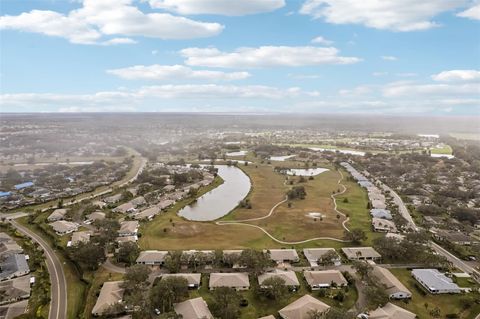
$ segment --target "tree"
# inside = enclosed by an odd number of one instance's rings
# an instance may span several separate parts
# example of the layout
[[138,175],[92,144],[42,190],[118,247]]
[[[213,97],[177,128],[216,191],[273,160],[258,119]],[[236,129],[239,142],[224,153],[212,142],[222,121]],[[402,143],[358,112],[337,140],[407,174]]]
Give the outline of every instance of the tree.
[[174,273],[178,272],[180,269],[182,261],[182,252],[180,251],[170,251],[165,257],[164,264],[165,268],[169,270],[169,272]]
[[82,242],[80,242],[69,249],[70,257],[82,267],[88,270],[96,270],[100,264],[106,260],[105,251],[104,247],[100,245]]
[[152,306],[159,310],[163,313],[173,310],[173,304],[180,302],[188,298],[189,293],[188,290],[188,282],[186,278],[180,277],[168,277],[157,282],[151,289],[150,298]]
[[287,196],[289,200],[296,199],[304,199],[306,196],[306,191],[304,186],[295,186],[287,192]]
[[149,275],[150,275],[151,271],[147,265],[138,264],[127,268],[124,278],[124,285],[126,290],[136,290],[145,288],[149,285],[147,280]]
[[124,277],[124,281],[123,286],[125,288],[124,299],[127,304],[133,309],[134,313],[134,317],[140,318],[144,318],[148,315],[149,311],[149,307],[147,295],[148,289],[149,284],[147,280],[150,273],[150,269],[145,265],[135,265],[126,269],[126,273]]
[[439,307],[436,307],[431,310],[430,311],[429,313],[432,318],[440,318],[441,314],[441,309],[440,311]]
[[362,241],[367,239],[367,235],[366,234],[363,230],[359,228],[356,228],[349,231],[345,230],[345,236],[346,240],[350,241],[355,244],[360,244]]
[[352,319],[356,316],[354,314],[350,313],[345,310],[340,308],[332,307],[328,312],[326,315],[325,319]]
[[321,319],[325,318],[325,313],[326,312],[314,309],[313,309],[308,311],[307,316],[308,319]]
[[375,309],[379,307],[383,307],[389,301],[389,297],[385,290],[385,287],[378,285],[374,284],[370,284],[370,285],[366,287],[365,292],[367,303],[368,308],[371,309]]
[[333,265],[336,259],[337,260],[339,258],[336,252],[332,250],[330,250],[318,259],[317,264],[320,265],[324,266]]
[[214,316],[223,319],[235,319],[239,317],[240,313],[239,304],[240,300],[240,296],[234,289],[226,287],[215,288],[215,290],[213,293],[213,303],[211,309]]
[[271,277],[263,281],[259,290],[259,293],[270,299],[278,301],[283,300],[288,294],[288,289],[283,278],[277,276],[275,277]]
[[140,250],[137,244],[132,242],[126,242],[122,244],[121,244],[116,254],[116,258],[118,262],[122,262],[128,265],[130,265],[134,264],[140,253]]
[[352,266],[356,271],[356,272],[360,277],[363,280],[367,279],[373,269],[373,267],[369,264],[365,262],[358,261],[354,261],[352,264]]
[[239,264],[248,268],[252,271],[253,274],[257,275],[264,271],[270,264],[270,260],[269,255],[263,252],[251,249],[247,249],[242,251],[239,260]]

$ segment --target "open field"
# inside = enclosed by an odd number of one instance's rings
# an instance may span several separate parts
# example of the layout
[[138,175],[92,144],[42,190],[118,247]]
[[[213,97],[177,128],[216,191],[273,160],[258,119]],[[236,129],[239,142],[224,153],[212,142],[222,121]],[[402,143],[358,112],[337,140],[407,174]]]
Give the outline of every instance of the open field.
[[[178,203],[162,214],[157,216],[151,221],[142,225],[139,243],[141,249],[161,249],[165,250],[190,249],[278,248],[293,246],[278,243],[270,238],[257,228],[237,224],[229,225],[218,225],[214,222],[192,222],[177,216],[177,211],[189,203],[189,199]],[[341,176],[329,163],[321,163],[321,167],[326,167],[331,170],[316,176],[312,179],[300,184],[306,187],[307,195],[305,200],[293,200],[290,209],[286,202],[278,206],[271,216],[261,220],[248,222],[248,224],[260,226],[281,241],[300,241],[317,237],[330,237],[342,239],[344,230],[342,226],[343,216],[337,218],[337,214],[333,209],[332,193],[342,189],[337,183]],[[252,188],[247,197],[252,203],[253,209],[237,208],[219,220],[226,222],[262,217],[268,214],[274,205],[285,199],[286,192],[291,186],[285,184],[285,176],[273,171],[273,166],[292,167],[303,167],[304,163],[291,161],[267,163],[254,163],[247,166],[238,165],[251,178]],[[371,235],[366,193],[355,183],[346,181],[345,177],[342,182],[347,186],[347,191],[337,201],[340,210],[351,217],[348,227],[359,227],[365,230],[369,236],[369,241],[375,237]],[[305,247],[342,247],[342,243],[329,240],[318,240],[294,246],[299,249]],[[324,216],[322,220],[308,216],[308,212],[319,212]],[[349,203],[342,203],[345,196],[349,199]],[[297,180],[298,176],[289,178]]]
[[[241,307],[241,312],[240,319],[246,319],[257,318],[273,314],[276,315],[278,311],[290,303],[306,294],[309,294],[331,306],[341,307],[345,309],[348,309],[352,307],[356,301],[358,296],[355,287],[348,287],[348,289],[342,289],[345,293],[345,298],[342,304],[332,298],[340,289],[326,289],[327,293],[325,297],[321,297],[318,291],[311,292],[308,287],[301,273],[297,273],[297,276],[301,285],[298,291],[289,293],[285,299],[281,301],[270,300],[265,298],[259,299],[254,292],[252,287],[255,279],[251,276],[250,280],[251,288],[247,291],[238,292],[242,298],[248,300],[248,307]],[[201,296],[210,304],[214,302],[213,295],[208,289],[208,275],[202,275],[202,287],[198,290],[192,290],[190,293],[190,298],[193,298]]]
[[451,155],[453,151],[451,147],[448,145],[443,146],[445,147],[439,148],[432,148],[431,151],[432,154],[442,154]]
[[[410,272],[406,269],[389,269],[412,293],[412,299],[406,303],[402,301],[395,302],[399,305],[417,314],[420,319],[426,319],[431,318],[430,311],[437,306],[441,312],[441,318],[445,318],[446,314],[458,314],[460,319],[474,319],[477,314],[480,313],[480,304],[475,303],[475,300],[480,297],[479,293],[461,294],[455,295],[457,294],[434,295],[427,293],[424,295],[416,286],[416,281],[411,276]],[[468,309],[463,308],[466,304],[470,305]]]

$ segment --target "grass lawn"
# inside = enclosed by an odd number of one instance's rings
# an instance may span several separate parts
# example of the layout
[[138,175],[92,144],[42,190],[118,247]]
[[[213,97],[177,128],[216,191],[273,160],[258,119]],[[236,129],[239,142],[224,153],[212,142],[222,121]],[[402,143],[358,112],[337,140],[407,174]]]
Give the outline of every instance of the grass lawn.
[[[480,313],[480,304],[476,304],[474,301],[480,299],[480,293],[458,294],[434,295],[427,293],[424,296],[419,289],[415,285],[416,281],[411,276],[410,272],[406,269],[389,269],[412,293],[412,299],[407,303],[400,301],[394,303],[417,314],[420,319],[426,319],[431,318],[430,311],[437,306],[441,312],[441,318],[445,318],[446,314],[458,314],[460,319],[474,319],[477,314]],[[470,304],[471,306],[466,310],[461,306],[465,304]]]
[[[246,319],[257,318],[269,315],[276,315],[279,310],[306,294],[310,294],[314,297],[322,301],[331,306],[340,307],[347,309],[351,308],[357,300],[357,293],[354,287],[348,287],[347,291],[344,288],[345,296],[344,302],[340,303],[332,298],[341,289],[335,289],[327,290],[326,297],[320,297],[319,291],[310,292],[301,273],[296,273],[301,286],[298,291],[289,293],[285,299],[281,301],[270,300],[265,298],[259,298],[254,292],[252,288],[254,278],[250,275],[250,280],[251,286],[250,290],[239,292],[242,298],[248,300],[248,306],[241,308],[241,319]],[[202,275],[202,287],[198,290],[192,290],[190,293],[190,298],[195,298],[201,295],[210,306],[214,301],[212,293],[208,289],[208,275]]]
[[[177,212],[192,200],[188,199],[176,204],[166,212],[156,216],[153,220],[142,225],[139,243],[141,249],[161,249],[165,250],[190,249],[279,248],[292,245],[283,245],[274,241],[258,229],[242,225],[217,225],[213,222],[192,222],[178,216]],[[291,209],[286,202],[279,206],[271,217],[261,220],[247,223],[262,227],[278,239],[288,241],[299,241],[316,237],[332,237],[342,239],[344,231],[341,224],[343,217],[337,218],[337,214],[333,209],[332,193],[342,188],[337,184],[340,176],[329,163],[320,163],[318,167],[325,167],[331,169],[314,177],[314,179],[300,184],[306,187],[307,197],[303,200],[293,200]],[[247,197],[252,203],[253,209],[237,208],[220,220],[225,221],[241,220],[265,216],[275,204],[284,199],[286,192],[291,186],[285,184],[285,176],[273,171],[273,166],[292,167],[303,167],[304,163],[291,161],[267,163],[254,163],[247,166],[238,165],[252,180],[252,188]],[[367,208],[367,195],[356,183],[345,180],[341,181],[347,186],[347,193],[338,197],[339,210],[350,215],[349,227],[359,227],[366,231],[369,237],[367,245],[375,236],[370,229],[370,218]],[[343,244],[330,240],[320,240],[294,246],[299,249],[306,247],[327,247],[340,248]],[[322,220],[306,216],[310,212],[320,212],[324,216]],[[198,197],[219,184],[215,183],[199,192]],[[343,203],[343,198],[348,198],[348,203]],[[299,177],[289,177],[295,180]]]
[[451,147],[448,145],[443,146],[445,147],[439,148],[432,148],[431,151],[432,154],[444,154],[451,155],[453,151]]

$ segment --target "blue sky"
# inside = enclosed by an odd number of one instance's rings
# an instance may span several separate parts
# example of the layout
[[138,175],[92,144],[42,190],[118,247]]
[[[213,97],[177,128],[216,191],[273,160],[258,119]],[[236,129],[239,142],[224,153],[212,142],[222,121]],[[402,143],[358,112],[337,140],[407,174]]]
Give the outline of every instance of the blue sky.
[[362,0],[247,0],[243,1],[217,0],[143,0],[25,1],[1,0],[0,30],[1,40],[0,108],[2,112],[190,111],[199,112],[290,112],[404,114],[480,115],[480,0]]

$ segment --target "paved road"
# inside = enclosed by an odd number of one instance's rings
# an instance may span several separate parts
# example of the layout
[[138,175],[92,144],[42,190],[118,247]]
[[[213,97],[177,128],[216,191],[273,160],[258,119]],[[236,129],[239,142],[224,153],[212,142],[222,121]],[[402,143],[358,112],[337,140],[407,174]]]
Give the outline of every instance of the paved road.
[[410,214],[408,209],[399,195],[392,189],[388,186],[382,183],[380,183],[380,184],[384,191],[389,191],[393,198],[394,203],[398,206],[399,210],[399,212],[402,216],[404,218],[407,220],[409,226],[408,227],[414,231],[418,231],[419,229],[416,225],[411,215]]
[[62,264],[56,255],[54,251],[48,244],[48,243],[35,233],[17,223],[13,220],[10,220],[11,224],[19,231],[29,237],[40,245],[44,251],[47,267],[50,275],[51,289],[51,299],[48,319],[65,319],[67,315],[67,284]]
[[468,274],[473,274],[473,279],[480,283],[480,272],[475,269],[454,255],[439,245],[431,241],[429,244],[436,252],[446,257],[454,266]]
[[107,258],[107,259],[103,265],[102,264],[103,268],[104,268],[109,271],[115,273],[125,274],[126,272],[126,268],[115,265],[111,263],[110,259]]

